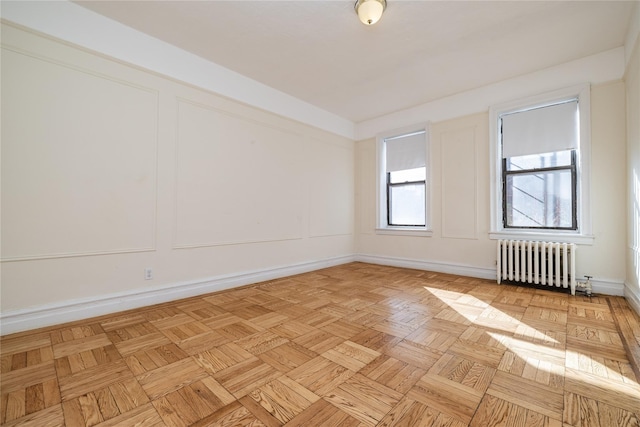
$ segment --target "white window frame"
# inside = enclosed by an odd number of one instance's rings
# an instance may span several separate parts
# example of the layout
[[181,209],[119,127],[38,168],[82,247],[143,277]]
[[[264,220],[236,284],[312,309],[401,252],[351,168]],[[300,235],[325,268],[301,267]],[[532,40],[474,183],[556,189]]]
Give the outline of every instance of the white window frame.
[[[490,187],[491,207],[491,225],[489,235],[490,239],[550,240],[562,242],[593,245],[591,210],[591,151],[590,88],[588,84],[570,87],[539,95],[505,103],[490,107],[489,111],[490,147],[490,169],[491,183]],[[536,230],[504,228],[503,224],[502,199],[503,195],[501,170],[502,166],[501,135],[499,129],[500,115],[525,110],[534,107],[566,100],[572,98],[578,98],[580,139],[576,165],[577,177],[576,189],[578,230]]]
[[[381,234],[432,237],[431,220],[432,216],[431,212],[432,206],[431,194],[432,178],[431,155],[430,151],[431,145],[430,127],[428,123],[416,124],[418,125],[409,126],[378,134],[376,140],[376,225],[376,234]],[[391,138],[418,132],[425,131],[425,151],[426,155],[425,162],[426,173],[425,192],[425,226],[392,226],[388,225],[387,213],[387,181],[385,147],[385,140]]]

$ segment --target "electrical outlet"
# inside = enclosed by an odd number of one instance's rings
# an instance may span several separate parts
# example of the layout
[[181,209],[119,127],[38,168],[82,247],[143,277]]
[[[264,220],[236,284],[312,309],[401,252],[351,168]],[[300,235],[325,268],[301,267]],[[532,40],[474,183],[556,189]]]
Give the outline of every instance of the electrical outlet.
[[149,280],[153,279],[153,272],[152,268],[145,268],[144,273],[144,278],[145,280]]

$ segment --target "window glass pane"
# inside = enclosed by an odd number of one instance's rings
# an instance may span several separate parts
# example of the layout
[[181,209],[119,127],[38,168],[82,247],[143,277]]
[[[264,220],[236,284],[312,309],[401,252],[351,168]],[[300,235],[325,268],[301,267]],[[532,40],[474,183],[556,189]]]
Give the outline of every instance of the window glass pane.
[[419,168],[411,169],[390,172],[390,183],[394,184],[397,183],[424,181],[426,180],[426,169],[424,166]]
[[425,226],[425,183],[410,184],[393,187],[389,186],[389,225],[414,225]]
[[513,157],[506,159],[507,170],[512,171],[525,170],[550,167],[563,166],[571,165],[572,160],[571,157],[572,150],[556,152]]
[[571,170],[557,170],[541,173],[509,175],[506,180],[506,225],[512,227],[548,227],[569,228],[573,227],[572,215],[573,203]]

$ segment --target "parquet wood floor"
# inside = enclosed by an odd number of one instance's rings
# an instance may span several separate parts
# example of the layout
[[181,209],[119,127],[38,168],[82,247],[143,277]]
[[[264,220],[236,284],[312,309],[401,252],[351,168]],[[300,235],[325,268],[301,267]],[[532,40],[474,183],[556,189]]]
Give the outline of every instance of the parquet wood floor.
[[8,426],[424,426],[478,427],[495,426],[581,427],[640,426],[640,386],[637,380],[639,343],[623,339],[621,333],[640,331],[639,318],[621,297],[576,297],[551,291],[496,284],[491,281],[400,268],[354,263],[181,301],[1,338],[0,424]]

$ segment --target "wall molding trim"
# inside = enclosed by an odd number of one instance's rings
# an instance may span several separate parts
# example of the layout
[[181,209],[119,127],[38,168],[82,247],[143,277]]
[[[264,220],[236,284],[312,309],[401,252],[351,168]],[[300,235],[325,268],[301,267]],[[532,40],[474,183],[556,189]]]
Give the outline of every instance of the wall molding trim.
[[0,336],[94,317],[196,296],[251,284],[290,276],[348,263],[355,261],[355,256],[349,255],[336,257],[284,266],[212,277],[199,280],[178,283],[140,290],[135,292],[126,292],[110,294],[91,298],[67,301],[24,309],[0,313]]
[[567,62],[548,68],[483,86],[432,101],[383,116],[359,122],[355,125],[356,140],[363,140],[374,137],[379,133],[389,129],[394,129],[422,121],[427,116],[432,123],[487,111],[490,106],[547,92],[587,82],[594,85],[622,79],[624,75],[625,48],[621,46],[597,54]]
[[[199,87],[252,106],[352,139],[355,134],[355,123],[249,78],[236,72],[120,23],[69,1],[28,2],[14,1],[2,3],[2,19],[26,28],[33,33],[42,33],[49,37],[67,42],[101,55],[157,73],[172,79]],[[85,37],[89,32],[93,37]]]

